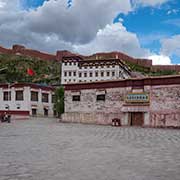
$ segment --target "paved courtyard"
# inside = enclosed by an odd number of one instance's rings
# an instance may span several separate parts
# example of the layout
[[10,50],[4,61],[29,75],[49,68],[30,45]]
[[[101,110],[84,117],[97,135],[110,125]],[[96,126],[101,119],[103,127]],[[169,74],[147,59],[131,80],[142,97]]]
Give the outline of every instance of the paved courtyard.
[[160,129],[126,128],[121,128],[106,126],[87,125],[77,124],[67,124],[57,123],[55,119],[45,119],[34,119],[27,121],[14,121],[10,124],[0,124],[0,180],[180,180],[180,130]]

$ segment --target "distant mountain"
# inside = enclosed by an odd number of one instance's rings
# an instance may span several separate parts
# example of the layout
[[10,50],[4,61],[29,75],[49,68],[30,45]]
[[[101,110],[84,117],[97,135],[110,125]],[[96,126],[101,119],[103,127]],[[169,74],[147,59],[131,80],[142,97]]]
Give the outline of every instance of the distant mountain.
[[[79,56],[84,59],[88,60],[89,59],[121,59],[134,73],[134,77],[150,76],[171,75],[180,74],[180,65],[152,65],[152,61],[147,59],[139,59],[131,57],[123,53],[119,52],[106,52],[98,53],[88,56],[79,55],[66,50],[57,51],[55,55],[42,52],[36,50],[28,49],[21,45],[13,45],[11,50],[0,46],[0,83],[11,82],[31,82],[38,83],[55,84],[59,84],[60,80],[61,62],[64,57],[70,57]],[[33,75],[29,75],[27,72],[28,68],[33,71]]]

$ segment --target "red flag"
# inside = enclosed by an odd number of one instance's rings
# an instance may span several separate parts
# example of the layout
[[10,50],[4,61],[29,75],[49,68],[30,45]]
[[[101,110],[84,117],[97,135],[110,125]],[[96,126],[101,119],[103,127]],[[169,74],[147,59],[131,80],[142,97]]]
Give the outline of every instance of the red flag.
[[35,74],[33,70],[29,68],[27,70],[27,74],[31,76],[33,76]]

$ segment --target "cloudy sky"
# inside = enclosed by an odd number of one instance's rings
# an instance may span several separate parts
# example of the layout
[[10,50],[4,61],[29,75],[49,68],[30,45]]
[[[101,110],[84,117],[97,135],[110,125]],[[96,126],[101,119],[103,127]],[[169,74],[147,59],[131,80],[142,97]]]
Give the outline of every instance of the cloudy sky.
[[89,1],[91,0],[0,0],[0,45],[9,48],[14,44],[22,44],[29,48],[36,49],[53,53],[57,50],[62,50],[66,49],[83,54],[91,54],[97,52],[120,51],[128,54],[134,57],[153,59],[153,64],[180,64],[180,0],[96,0]]

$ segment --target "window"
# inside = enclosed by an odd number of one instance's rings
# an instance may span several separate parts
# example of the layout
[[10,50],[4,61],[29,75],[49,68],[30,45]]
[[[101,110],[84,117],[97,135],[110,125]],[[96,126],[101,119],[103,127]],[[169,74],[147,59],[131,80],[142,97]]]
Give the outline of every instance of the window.
[[20,109],[21,108],[20,104],[15,105],[17,106],[17,109]]
[[95,76],[98,77],[98,72],[95,72]]
[[67,63],[67,62],[65,62],[64,64],[66,67]]
[[85,71],[84,76],[85,77],[87,77],[87,73]]
[[79,77],[82,77],[82,73],[79,73]]
[[71,76],[71,72],[69,72],[69,76]]
[[23,91],[16,91],[16,101],[23,101],[24,99],[23,95]]
[[69,65],[72,65],[72,62],[69,62]]
[[73,72],[73,76],[76,76],[76,72]]
[[48,94],[46,93],[42,93],[42,102],[47,102],[48,104]]
[[113,76],[115,76],[115,72],[113,70],[112,75]]
[[110,76],[110,72],[108,70],[107,75],[108,76]]
[[3,100],[6,101],[11,101],[11,92],[9,91],[7,91],[3,93]]
[[38,101],[38,92],[31,91],[31,101]]
[[80,95],[73,95],[72,97],[72,101],[80,101]]
[[104,75],[104,72],[101,72],[101,77],[105,76]]
[[52,98],[52,103],[55,103],[56,99],[56,97],[53,93]]
[[76,62],[72,63],[75,65],[76,65]]
[[93,74],[91,73],[93,72],[90,72],[90,76],[91,78]]
[[64,72],[64,76],[67,76],[67,72]]
[[105,94],[100,94],[99,96],[98,94],[96,100],[99,101],[105,101]]

